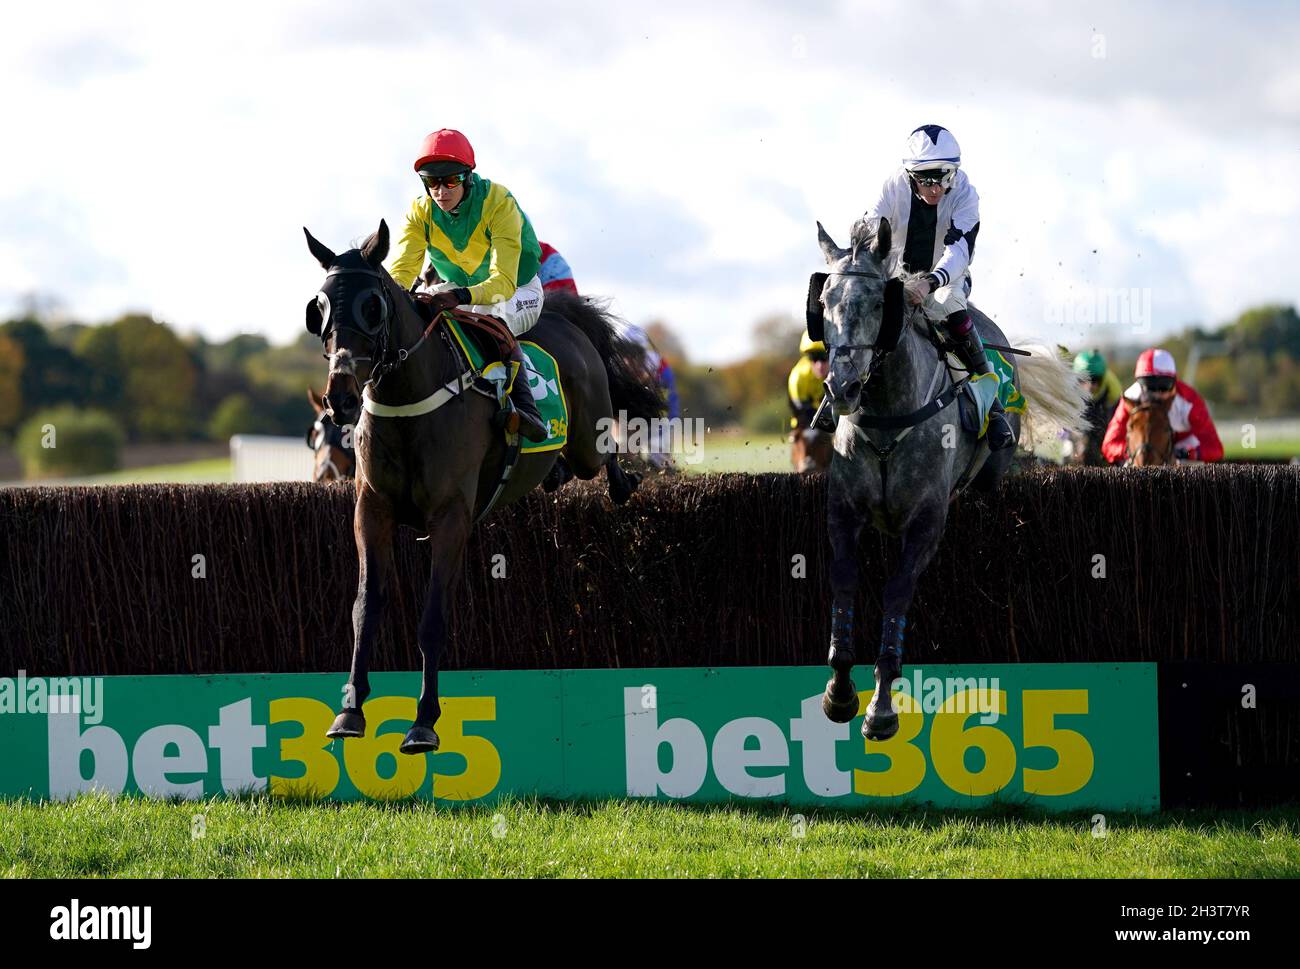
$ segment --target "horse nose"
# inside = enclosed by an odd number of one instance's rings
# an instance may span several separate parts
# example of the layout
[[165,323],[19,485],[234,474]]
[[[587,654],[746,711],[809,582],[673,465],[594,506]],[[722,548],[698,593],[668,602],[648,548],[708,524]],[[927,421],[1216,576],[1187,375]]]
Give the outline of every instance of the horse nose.
[[350,423],[348,419],[354,414],[359,402],[356,394],[349,389],[327,394],[325,398],[331,413],[331,417],[337,418],[341,416],[344,420],[335,420],[336,425]]
[[862,387],[861,381],[855,379],[846,386],[845,391],[845,399],[849,401],[855,400],[860,394]]

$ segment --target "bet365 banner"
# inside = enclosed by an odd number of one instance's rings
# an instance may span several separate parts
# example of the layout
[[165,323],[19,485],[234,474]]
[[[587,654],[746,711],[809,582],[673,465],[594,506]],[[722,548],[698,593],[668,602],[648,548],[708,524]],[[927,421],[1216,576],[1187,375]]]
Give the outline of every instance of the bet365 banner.
[[[1156,674],[1154,664],[1040,664],[908,667],[894,689],[901,729],[886,743],[864,741],[855,722],[833,725],[821,712],[821,695],[828,671],[819,667],[444,672],[439,752],[411,757],[397,749],[414,715],[421,677],[414,673],[373,674],[365,738],[331,741],[324,737],[342,698],[343,674],[306,674],[35,679],[23,676],[0,679],[0,795],[63,798],[91,789],[192,798],[247,791],[344,799],[421,797],[450,802],[488,801],[504,796],[659,798],[698,801],[754,799],[804,806],[855,806],[910,802],[969,807],[1001,800],[1057,808],[1156,809],[1159,799]],[[872,680],[869,667],[859,671],[859,683]]]

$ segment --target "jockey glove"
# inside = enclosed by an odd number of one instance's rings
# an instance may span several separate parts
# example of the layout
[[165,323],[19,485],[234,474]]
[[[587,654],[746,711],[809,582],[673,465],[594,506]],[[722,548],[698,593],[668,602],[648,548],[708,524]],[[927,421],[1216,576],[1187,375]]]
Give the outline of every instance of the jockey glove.
[[459,305],[469,305],[471,301],[471,296],[467,288],[458,288],[445,292],[434,294],[430,302],[435,311],[450,310]]

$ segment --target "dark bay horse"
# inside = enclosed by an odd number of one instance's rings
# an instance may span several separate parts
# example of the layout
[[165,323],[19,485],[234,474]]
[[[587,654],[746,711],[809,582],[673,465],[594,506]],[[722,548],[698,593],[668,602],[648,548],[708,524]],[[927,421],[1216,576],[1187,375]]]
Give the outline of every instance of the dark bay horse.
[[[322,338],[330,364],[325,400],[327,413],[338,427],[354,426],[357,461],[354,531],[361,570],[353,609],[354,647],[352,667],[341,711],[326,735],[336,738],[365,736],[363,705],[370,693],[368,674],[372,649],[389,594],[396,528],[403,524],[428,537],[433,564],[417,637],[423,660],[423,683],[415,720],[400,746],[402,753],[417,754],[438,749],[434,727],[440,715],[437,674],[446,635],[448,592],[460,571],[470,527],[496,497],[494,507],[506,506],[542,483],[557,461],[560,450],[523,452],[499,491],[501,472],[508,446],[501,431],[493,428],[498,401],[476,391],[440,319],[426,323],[409,294],[396,285],[382,265],[389,249],[389,231],[382,220],[377,231],[360,247],[337,255],[306,232],[309,249],[327,274],[320,293],[307,304],[306,329]],[[624,362],[640,360],[640,350],[621,337],[612,316],[575,296],[548,293],[540,320],[523,338],[546,349],[557,360],[569,409],[568,438],[562,453],[567,474],[590,480],[604,468],[613,502],[623,504],[636,489],[637,479],[623,471],[608,443],[607,424],[619,410],[648,421],[662,412],[662,398]],[[536,594],[545,576],[523,576],[520,594]]]
[[1101,449],[1107,427],[1114,408],[1108,407],[1104,400],[1090,401],[1084,412],[1085,430],[1068,433],[1067,442],[1065,463],[1069,465],[1102,467],[1108,466]]
[[309,386],[308,397],[315,413],[314,422],[306,433],[306,444],[314,452],[313,481],[324,482],[351,479],[355,472],[355,452],[350,431],[334,424],[329,415],[325,413],[325,404],[321,397]]
[[[899,730],[890,690],[902,671],[904,631],[917,580],[939,547],[951,498],[965,481],[993,490],[1013,459],[1013,447],[990,454],[987,442],[962,426],[956,400],[966,376],[956,377],[921,307],[906,307],[902,279],[889,279],[884,265],[891,248],[891,228],[882,218],[873,227],[860,222],[849,249],[840,249],[819,224],[819,243],[830,271],[816,276],[809,295],[809,336],[824,341],[831,355],[826,392],[838,421],[830,470],[828,521],[832,550],[831,581],[833,594],[829,662],[833,672],[823,698],[823,710],[831,721],[844,724],[859,714],[859,698],[850,674],[862,651],[853,607],[858,585],[857,548],[862,527],[869,521],[880,531],[902,539],[902,559],[883,591],[884,610],[875,688],[861,730],[868,740],[886,740]],[[1036,344],[1026,356],[1010,356],[1013,381],[1028,401],[1028,437],[1080,428],[1085,394],[1056,350]],[[1005,337],[993,321],[971,305],[968,310],[986,345],[1005,345]],[[1006,416],[1019,440],[1022,431],[1020,415],[1010,410]]]

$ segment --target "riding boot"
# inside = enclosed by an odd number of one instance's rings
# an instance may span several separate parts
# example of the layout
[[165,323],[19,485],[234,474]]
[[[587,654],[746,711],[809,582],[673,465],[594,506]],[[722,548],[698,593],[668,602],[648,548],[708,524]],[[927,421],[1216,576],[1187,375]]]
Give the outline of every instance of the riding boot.
[[[980,335],[966,311],[962,310],[947,317],[947,328],[949,336],[957,342],[956,351],[959,358],[972,376],[993,373],[993,369],[987,358]],[[987,440],[991,451],[998,451],[1016,444],[1015,436],[1007,420],[1000,400],[995,395],[988,416]]]
[[[521,436],[530,441],[537,442],[546,440],[549,435],[533,396],[524,365],[523,350],[516,341],[513,345],[509,360],[513,376],[509,399],[512,406],[512,410],[504,412],[507,427],[518,432]],[[517,426],[512,427],[510,421],[511,414],[516,415]]]

